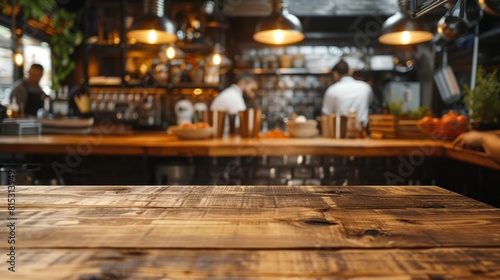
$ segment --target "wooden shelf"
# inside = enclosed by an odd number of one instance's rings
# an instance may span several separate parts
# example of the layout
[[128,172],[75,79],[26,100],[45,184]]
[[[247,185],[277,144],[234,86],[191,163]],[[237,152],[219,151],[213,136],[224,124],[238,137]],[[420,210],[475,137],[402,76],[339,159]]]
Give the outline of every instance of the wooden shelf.
[[252,68],[246,69],[235,69],[232,71],[236,74],[243,74],[266,75],[326,75],[330,74],[330,70],[326,68],[280,68],[274,69]]

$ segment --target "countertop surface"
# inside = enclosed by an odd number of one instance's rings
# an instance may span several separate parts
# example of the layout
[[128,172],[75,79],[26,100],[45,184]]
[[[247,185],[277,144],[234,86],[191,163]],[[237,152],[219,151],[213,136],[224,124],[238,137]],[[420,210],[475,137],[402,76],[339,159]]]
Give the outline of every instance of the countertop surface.
[[[500,279],[500,210],[461,195],[433,186],[352,186],[338,187],[316,186],[18,186],[0,188],[0,213],[3,225],[0,229],[3,260],[0,271],[0,279],[298,279],[487,279]],[[8,205],[8,193],[16,202]],[[16,244],[9,244],[8,240],[15,240]],[[16,272],[9,271],[13,266]]]
[[176,137],[165,133],[132,133],[128,134],[100,132],[91,134],[79,135],[48,135],[26,136],[0,136],[0,153],[53,154],[64,154],[73,153],[101,155],[135,155],[158,156],[215,156],[308,155],[355,156],[367,157],[376,156],[397,156],[401,155],[412,156],[443,156],[495,169],[500,169],[500,165],[485,154],[453,147],[450,142],[431,139],[334,139],[318,137],[314,138],[275,138],[277,139],[231,137],[219,139],[191,140],[180,140]]

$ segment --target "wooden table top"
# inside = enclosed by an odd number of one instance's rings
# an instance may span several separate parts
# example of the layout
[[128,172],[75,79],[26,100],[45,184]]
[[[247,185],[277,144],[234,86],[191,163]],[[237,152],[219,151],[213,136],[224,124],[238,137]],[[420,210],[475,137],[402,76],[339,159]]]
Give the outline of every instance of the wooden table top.
[[[0,273],[0,279],[269,279],[487,279],[500,279],[500,210],[479,202],[435,186],[351,186],[339,187],[317,186],[45,186],[17,186],[15,194],[15,212],[9,215],[7,201],[8,187],[0,189],[0,219],[4,222],[0,228],[2,258]],[[14,236],[16,272],[10,272],[7,253],[11,251],[7,236]],[[15,221],[14,233],[6,225]]]

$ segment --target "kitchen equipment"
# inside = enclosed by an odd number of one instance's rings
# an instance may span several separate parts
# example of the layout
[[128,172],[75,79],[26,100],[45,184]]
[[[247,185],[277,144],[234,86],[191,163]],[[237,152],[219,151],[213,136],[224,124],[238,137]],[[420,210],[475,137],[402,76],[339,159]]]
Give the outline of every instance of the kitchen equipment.
[[420,82],[398,82],[392,81],[386,84],[384,95],[384,103],[401,102],[402,100],[403,104],[402,111],[413,110],[417,109],[421,105]]
[[90,133],[94,122],[93,118],[84,119],[74,118],[58,118],[54,119],[36,119],[37,123],[42,125],[43,129],[43,134],[81,134]]
[[[468,30],[470,28],[479,22],[483,15],[483,11],[480,7],[476,1],[458,0],[453,8],[446,13],[438,22],[437,27],[438,32],[444,39],[449,40],[454,40],[465,34]],[[467,12],[472,13],[471,19],[467,13]]]
[[370,58],[370,69],[373,70],[390,70],[394,69],[394,63],[393,56],[391,55],[375,55]]
[[3,135],[38,135],[42,133],[42,126],[40,123],[36,123],[34,119],[3,119],[1,130]]
[[185,122],[192,122],[194,112],[194,108],[192,104],[189,100],[185,99],[180,99],[182,100],[177,101],[174,107],[175,114],[176,116],[178,126],[179,125]]
[[445,104],[450,105],[460,100],[461,98],[461,92],[454,74],[452,68],[449,66],[443,66],[436,70],[434,74],[434,80],[442,99]]

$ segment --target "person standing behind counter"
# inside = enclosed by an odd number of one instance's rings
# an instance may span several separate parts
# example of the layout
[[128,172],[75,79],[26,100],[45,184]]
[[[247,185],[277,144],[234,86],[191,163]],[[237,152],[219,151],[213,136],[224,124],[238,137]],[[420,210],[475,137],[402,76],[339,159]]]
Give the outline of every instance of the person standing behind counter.
[[44,103],[44,99],[46,96],[45,92],[42,89],[39,84],[41,79],[43,75],[44,69],[41,64],[32,64],[28,72],[28,77],[21,79],[17,81],[13,84],[10,99],[11,104],[14,97],[16,100],[17,105],[18,103],[20,109],[20,113],[28,115],[37,116],[38,109],[43,108]]
[[210,110],[215,111],[222,111],[226,112],[230,114],[236,114],[240,111],[244,111],[247,107],[244,99],[251,100],[255,98],[258,87],[257,81],[254,77],[246,75],[238,78],[237,82],[224,90],[213,100],[210,106]]
[[370,103],[374,101],[373,91],[370,85],[363,81],[355,80],[353,77],[349,76],[349,69],[348,65],[344,60],[340,60],[332,69],[333,78],[335,82],[333,85],[329,86],[325,93],[322,108],[322,113],[326,115],[333,114],[339,114],[347,117],[350,108],[354,108],[357,113],[357,117],[359,121],[363,121],[364,126],[366,126],[368,122],[368,116]]

